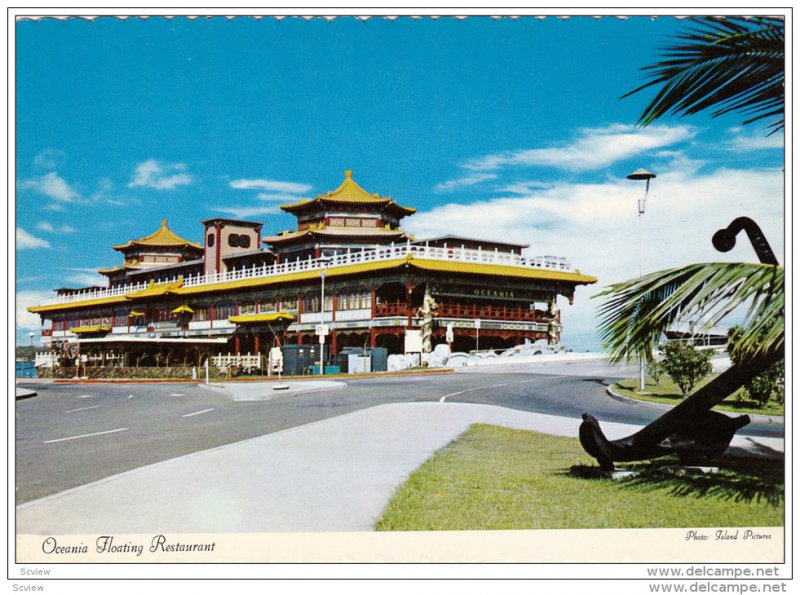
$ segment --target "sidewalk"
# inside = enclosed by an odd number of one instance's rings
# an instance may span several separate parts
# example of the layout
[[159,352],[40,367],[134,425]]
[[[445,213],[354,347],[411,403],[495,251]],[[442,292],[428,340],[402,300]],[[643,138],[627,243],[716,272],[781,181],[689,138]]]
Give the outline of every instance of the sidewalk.
[[[17,533],[22,534],[55,535],[69,534],[182,533],[370,531],[394,492],[418,466],[476,422],[577,437],[580,420],[512,410],[496,406],[433,402],[383,405],[144,467],[19,506],[17,510]],[[782,439],[736,437],[733,445],[742,448],[783,450]],[[603,422],[603,428],[610,439],[622,437],[638,429],[634,426]]]

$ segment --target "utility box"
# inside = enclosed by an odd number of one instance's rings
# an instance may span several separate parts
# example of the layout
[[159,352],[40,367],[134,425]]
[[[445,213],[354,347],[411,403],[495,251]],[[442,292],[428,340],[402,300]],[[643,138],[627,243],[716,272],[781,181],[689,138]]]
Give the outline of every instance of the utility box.
[[353,353],[348,355],[348,373],[353,374],[371,372],[371,356],[365,356]]
[[[313,369],[316,365],[317,372],[319,369],[319,362],[320,344],[309,344],[307,345],[285,345],[282,347],[283,353],[283,374],[286,376],[296,376],[309,375],[313,374]],[[326,364],[328,363],[329,345],[325,345]]]
[[347,368],[342,367],[343,371],[350,371],[350,356],[357,356],[369,358],[369,366],[363,371],[372,372],[383,372],[388,370],[388,349],[384,347],[369,348],[365,349],[360,347],[346,347],[341,350],[341,355],[333,357],[340,357],[347,360]]
[[384,347],[377,347],[370,350],[371,360],[371,372],[384,372],[388,370],[388,349]]

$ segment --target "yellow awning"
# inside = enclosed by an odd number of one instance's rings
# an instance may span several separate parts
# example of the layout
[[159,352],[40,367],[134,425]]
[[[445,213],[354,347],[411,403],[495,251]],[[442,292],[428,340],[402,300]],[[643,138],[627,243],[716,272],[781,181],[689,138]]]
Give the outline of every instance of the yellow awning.
[[97,325],[93,326],[76,327],[72,328],[71,327],[70,331],[76,334],[106,333],[110,331],[110,327],[106,325]]
[[290,322],[294,320],[294,316],[286,312],[270,312],[272,313],[250,314],[233,316],[229,317],[228,321],[238,324],[258,323],[281,322]]
[[178,314],[187,313],[191,314],[195,311],[187,305],[182,305],[172,310],[172,313]]
[[146,315],[146,313],[141,311],[134,310],[129,313],[130,318],[131,317],[141,317]]

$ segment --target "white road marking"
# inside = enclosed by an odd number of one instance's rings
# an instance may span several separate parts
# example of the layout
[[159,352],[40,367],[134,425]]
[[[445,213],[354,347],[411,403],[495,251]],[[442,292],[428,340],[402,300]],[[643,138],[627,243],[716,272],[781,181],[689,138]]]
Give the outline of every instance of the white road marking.
[[169,396],[174,397],[180,397],[185,396],[185,394],[179,393],[170,393]]
[[101,407],[99,406],[101,405],[97,405],[95,406],[85,407],[81,408],[73,409],[65,411],[64,413],[70,413],[75,412],[88,410]]
[[207,409],[192,413],[183,415],[182,417],[189,417],[209,412],[214,410],[216,408],[210,408],[208,409]]
[[134,398],[134,395],[132,394],[128,396],[127,399],[131,399]]
[[128,428],[119,428],[112,430],[106,431],[88,434],[69,437],[51,440],[46,441],[42,442],[45,444],[54,443],[77,439],[96,436],[113,433],[124,431],[128,430]]
[[93,398],[96,396],[94,395],[86,394],[84,395],[80,395],[76,397],[82,399],[89,398]]
[[499,384],[486,386],[476,387],[459,391],[442,396],[439,401],[441,403],[445,402],[446,398],[469,392],[490,388],[497,387],[508,386],[508,383]]

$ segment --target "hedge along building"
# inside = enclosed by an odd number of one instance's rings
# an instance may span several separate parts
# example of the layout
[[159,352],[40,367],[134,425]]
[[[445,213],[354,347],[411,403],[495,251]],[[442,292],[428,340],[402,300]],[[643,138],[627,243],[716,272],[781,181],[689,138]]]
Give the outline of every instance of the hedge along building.
[[562,328],[557,300],[560,295],[572,303],[576,286],[595,283],[597,279],[572,269],[564,257],[527,258],[521,254],[526,245],[451,236],[414,240],[399,224],[416,209],[398,205],[392,198],[371,194],[355,183],[349,170],[338,189],[281,208],[297,217],[297,228],[261,238],[262,223],[217,218],[204,221],[204,244],[195,244],[175,235],[163,221],[161,228],[149,236],[113,247],[124,254],[123,265],[99,271],[110,279],[107,288],[60,289],[53,300],[28,309],[43,317],[42,341],[55,351],[77,347],[82,354],[90,353],[94,362],[120,361],[125,364],[153,365],[169,356],[173,362],[199,363],[209,353],[264,353],[278,341],[303,345],[316,342],[317,325],[326,324],[329,333],[326,343],[334,355],[344,347],[387,347],[390,353],[403,353],[407,332],[421,329],[424,312],[433,307],[432,337],[434,344],[444,342],[450,327],[454,352],[474,349],[479,335],[481,348],[505,348],[530,340],[546,339],[551,345],[559,342]]

